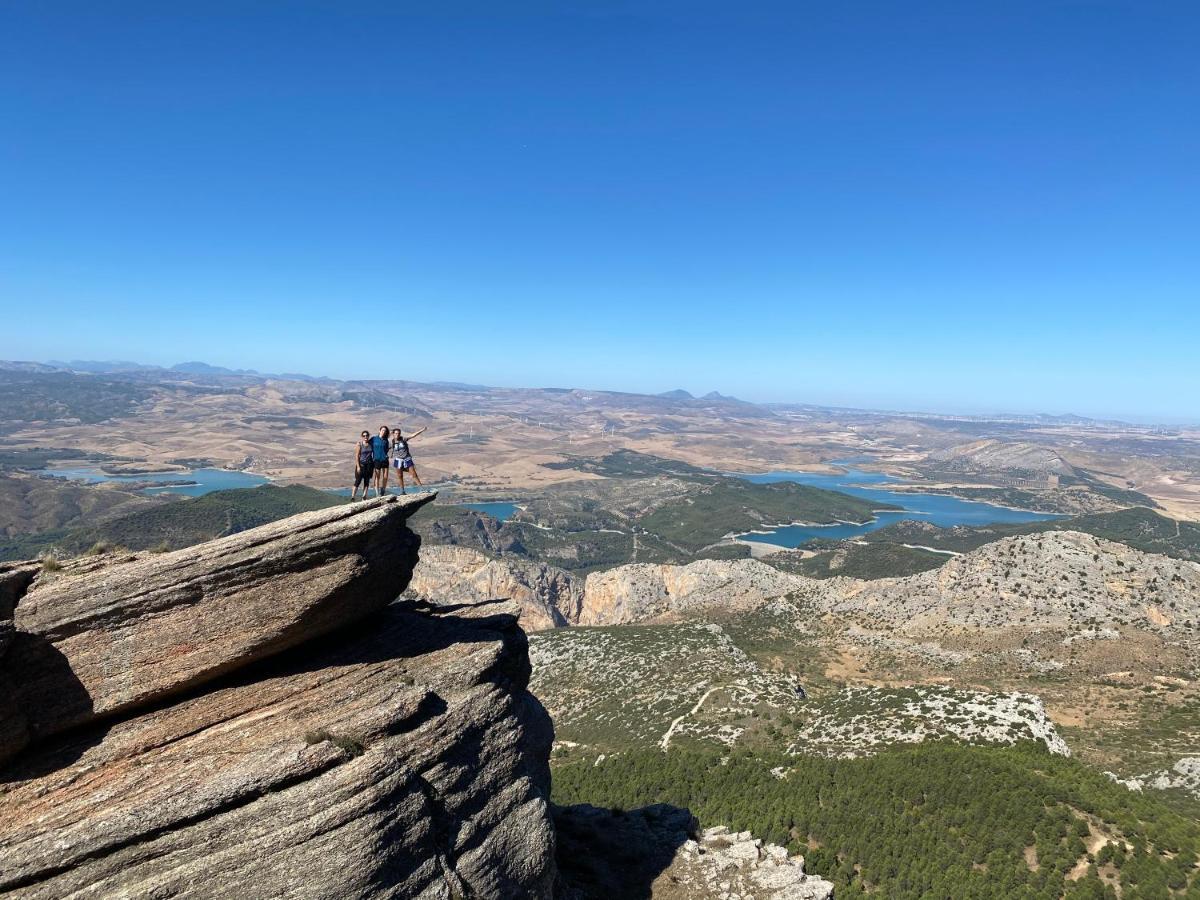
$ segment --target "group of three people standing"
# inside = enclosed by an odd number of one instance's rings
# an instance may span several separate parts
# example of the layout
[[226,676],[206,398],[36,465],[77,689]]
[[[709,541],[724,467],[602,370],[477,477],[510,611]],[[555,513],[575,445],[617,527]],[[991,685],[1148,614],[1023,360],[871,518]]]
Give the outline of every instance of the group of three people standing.
[[362,432],[355,451],[355,478],[351,499],[355,501],[360,483],[363,491],[362,500],[366,499],[373,479],[377,497],[386,494],[390,469],[395,469],[399,479],[401,493],[405,493],[405,474],[410,473],[416,484],[422,486],[409,448],[408,441],[424,432],[426,428],[421,429],[405,438],[399,426],[392,430],[385,426],[380,426],[378,435],[372,437],[366,429]]

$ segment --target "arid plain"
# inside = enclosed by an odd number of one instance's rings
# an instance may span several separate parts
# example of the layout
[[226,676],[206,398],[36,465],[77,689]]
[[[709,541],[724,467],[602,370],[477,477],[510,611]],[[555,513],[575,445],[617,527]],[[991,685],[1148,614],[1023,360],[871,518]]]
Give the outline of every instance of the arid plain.
[[72,384],[59,385],[57,403],[22,407],[23,384],[6,382],[9,409],[0,438],[0,448],[61,447],[105,453],[113,467],[170,469],[199,462],[261,474],[279,482],[338,488],[351,478],[353,445],[360,430],[401,424],[407,432],[428,428],[412,445],[425,482],[453,482],[458,493],[485,496],[525,496],[546,486],[595,476],[558,465],[572,458],[597,458],[622,447],[719,471],[755,472],[823,469],[833,460],[870,456],[873,466],[905,479],[921,490],[935,489],[1012,505],[1028,502],[1048,511],[1083,512],[1108,509],[1103,487],[1143,494],[1170,517],[1200,520],[1200,428],[1146,426],[1062,416],[969,417],[753,404],[722,396],[642,395],[571,389],[517,389],[405,382],[343,382],[149,370],[127,375],[75,374],[73,379],[106,379],[119,394],[126,378],[131,397],[110,416],[97,417],[72,407]]

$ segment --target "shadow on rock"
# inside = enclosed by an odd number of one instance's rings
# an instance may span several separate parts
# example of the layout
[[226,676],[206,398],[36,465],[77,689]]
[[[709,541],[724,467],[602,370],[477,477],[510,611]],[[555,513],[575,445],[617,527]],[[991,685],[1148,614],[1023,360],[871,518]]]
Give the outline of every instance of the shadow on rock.
[[[417,657],[458,644],[495,640],[497,630],[508,639],[524,638],[513,616],[503,615],[469,618],[447,615],[429,616],[399,603],[327,635],[198,686],[149,703],[128,714],[92,721],[93,701],[71,669],[67,658],[45,638],[20,632],[11,635],[4,658],[0,662],[0,784],[39,778],[75,763],[90,748],[100,743],[116,720],[149,714],[223,688],[331,667]],[[42,734],[38,721],[45,716],[57,722],[72,720],[83,723],[51,737]],[[416,720],[409,725],[414,728],[440,713],[427,697]],[[501,680],[516,681],[528,679],[525,672],[495,673]],[[32,684],[53,685],[54,691],[39,691],[35,696],[22,688]]]
[[680,847],[697,832],[698,823],[689,810],[666,804],[656,804],[629,811],[611,810],[583,804],[567,807],[554,807],[553,814],[557,835],[557,861],[561,882],[558,894],[564,900],[638,900],[652,897],[652,885],[672,863]]
[[[86,729],[55,748],[54,752],[35,756],[32,752],[23,752],[28,744],[36,744],[42,736],[41,719],[86,721],[92,716],[93,700],[73,671],[65,655],[43,637],[18,631],[11,634],[7,651],[0,663],[0,783],[39,777],[69,765],[79,759],[88,748],[100,742],[108,730],[104,725]],[[29,691],[29,685],[46,686],[45,690]]]
[[395,602],[390,606],[359,621],[336,630],[318,641],[313,641],[243,670],[243,679],[253,680],[267,673],[275,674],[308,671],[332,666],[378,662],[403,658],[416,658],[462,644],[487,643],[496,640],[497,634],[522,636],[515,616],[501,613],[496,615],[467,617],[444,614],[445,610],[424,611],[404,602]]
[[466,602],[450,604],[433,603],[421,598],[399,600],[398,604],[418,612],[423,612],[441,615],[464,610],[475,610],[494,605],[503,605],[511,602],[509,597],[501,597],[472,602]]

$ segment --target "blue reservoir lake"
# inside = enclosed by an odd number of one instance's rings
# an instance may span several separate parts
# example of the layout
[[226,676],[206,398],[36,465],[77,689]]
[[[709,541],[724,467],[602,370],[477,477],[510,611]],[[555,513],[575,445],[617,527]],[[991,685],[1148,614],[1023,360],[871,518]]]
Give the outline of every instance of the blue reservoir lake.
[[484,513],[502,522],[505,521],[515,514],[519,507],[515,504],[510,502],[483,502],[481,503],[465,503],[461,505],[467,508]]
[[[208,468],[170,472],[118,475],[109,474],[96,467],[78,467],[49,469],[43,470],[42,474],[95,484],[103,482],[130,483],[157,483],[145,488],[142,492],[147,494],[170,493],[188,496],[200,496],[217,490],[254,487],[268,483],[269,478],[240,471]],[[181,481],[194,482],[189,484],[170,484]]]
[[794,548],[816,538],[839,540],[856,537],[904,520],[924,521],[942,527],[958,525],[979,526],[996,523],[1020,523],[1056,519],[1062,516],[1014,509],[978,501],[966,500],[946,495],[889,490],[886,485],[900,483],[899,478],[846,466],[846,471],[838,473],[781,472],[739,476],[755,483],[793,482],[841,492],[864,499],[901,506],[903,511],[877,511],[875,520],[864,525],[848,524],[820,525],[786,525],[764,533],[745,533],[738,538]]

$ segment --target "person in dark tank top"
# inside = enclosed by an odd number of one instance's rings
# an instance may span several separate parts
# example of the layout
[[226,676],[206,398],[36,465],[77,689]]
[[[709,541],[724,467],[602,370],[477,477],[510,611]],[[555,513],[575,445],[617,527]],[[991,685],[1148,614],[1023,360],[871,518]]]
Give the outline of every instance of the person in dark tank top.
[[374,454],[369,431],[363,431],[356,445],[355,454],[355,478],[351,496],[352,501],[358,499],[357,494],[360,483],[363,491],[362,499],[366,500],[374,471]]

